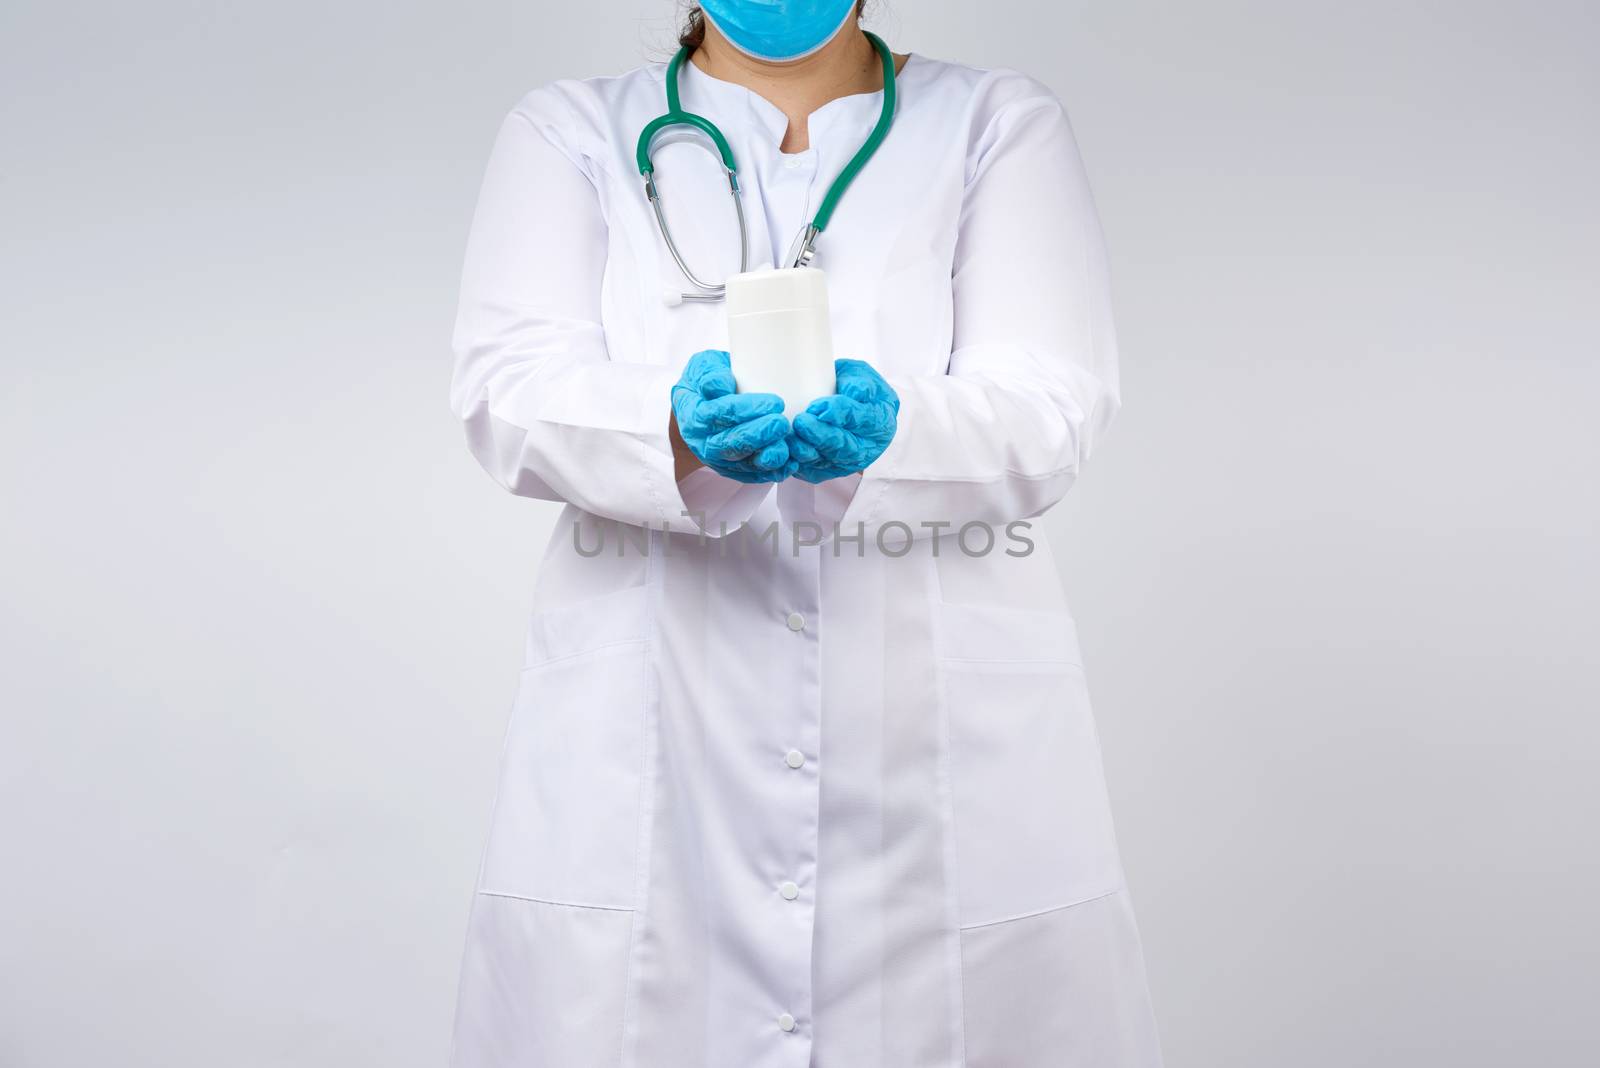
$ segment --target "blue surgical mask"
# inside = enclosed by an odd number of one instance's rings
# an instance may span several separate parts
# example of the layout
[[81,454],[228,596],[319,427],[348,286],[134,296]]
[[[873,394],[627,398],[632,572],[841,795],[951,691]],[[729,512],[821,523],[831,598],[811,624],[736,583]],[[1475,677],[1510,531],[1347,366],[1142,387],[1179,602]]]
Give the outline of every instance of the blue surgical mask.
[[779,61],[798,59],[823,47],[841,30],[856,7],[857,0],[702,0],[701,7],[705,17],[739,50],[757,59]]

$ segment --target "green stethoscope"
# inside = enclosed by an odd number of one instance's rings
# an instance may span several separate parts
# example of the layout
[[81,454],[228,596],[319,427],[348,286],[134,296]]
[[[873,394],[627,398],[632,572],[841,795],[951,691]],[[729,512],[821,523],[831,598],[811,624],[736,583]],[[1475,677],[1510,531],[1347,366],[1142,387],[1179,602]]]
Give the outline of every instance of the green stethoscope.
[[[670,61],[665,78],[667,112],[644,126],[637,144],[636,159],[645,187],[645,191],[666,246],[680,270],[696,291],[682,294],[683,300],[715,302],[724,298],[724,285],[704,282],[693,273],[673,240],[654,180],[654,166],[649,155],[656,135],[669,127],[689,126],[700,130],[713,141],[726,175],[739,226],[741,243],[740,273],[748,270],[748,237],[733,151],[721,131],[708,118],[682,109],[679,93],[679,71],[692,50],[685,46]],[[824,231],[843,193],[883,142],[892,123],[896,100],[894,59],[887,45],[873,33],[863,31],[881,59],[883,74],[883,101],[879,118],[868,137],[830,185],[815,216],[801,234],[789,263],[790,267],[808,266],[814,255],[816,238]]]

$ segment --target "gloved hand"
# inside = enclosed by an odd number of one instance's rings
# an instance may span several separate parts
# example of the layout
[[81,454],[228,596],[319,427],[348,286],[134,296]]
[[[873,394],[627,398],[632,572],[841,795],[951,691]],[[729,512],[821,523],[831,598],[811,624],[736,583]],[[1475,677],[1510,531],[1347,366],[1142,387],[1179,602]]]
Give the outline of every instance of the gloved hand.
[[767,393],[736,394],[736,384],[730,369],[729,353],[719,350],[702,350],[690,358],[681,377],[672,389],[671,402],[680,437],[700,461],[725,477],[746,483],[778,482],[792,474],[797,466],[791,457],[787,440],[791,426],[783,415],[784,403],[778,395]]
[[817,483],[861,471],[880,457],[896,435],[899,400],[892,387],[866,362],[853,359],[836,359],[836,394],[813,401],[804,411],[795,417],[788,450],[798,465],[795,475],[806,482]]

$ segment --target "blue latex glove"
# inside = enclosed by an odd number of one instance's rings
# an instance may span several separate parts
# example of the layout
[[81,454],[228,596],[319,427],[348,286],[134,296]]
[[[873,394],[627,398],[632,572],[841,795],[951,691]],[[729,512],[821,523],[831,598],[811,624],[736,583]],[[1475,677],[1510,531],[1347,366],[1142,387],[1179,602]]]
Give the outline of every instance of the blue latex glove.
[[790,453],[798,465],[795,476],[813,484],[862,471],[881,456],[896,435],[899,400],[892,387],[866,362],[853,359],[836,359],[836,394],[813,401],[806,410],[795,417],[789,443]]
[[705,349],[692,356],[670,397],[680,437],[699,460],[722,476],[746,483],[778,482],[792,474],[797,466],[790,454],[788,440],[791,425],[783,415],[784,401],[774,393],[737,393],[727,351]]

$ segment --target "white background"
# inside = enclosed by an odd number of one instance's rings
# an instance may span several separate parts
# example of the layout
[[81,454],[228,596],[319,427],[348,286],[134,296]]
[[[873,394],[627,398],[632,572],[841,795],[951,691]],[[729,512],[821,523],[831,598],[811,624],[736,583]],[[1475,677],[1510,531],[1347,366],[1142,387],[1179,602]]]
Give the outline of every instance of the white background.
[[[892,2],[872,22],[898,50],[1029,71],[1057,89],[1072,114],[1114,254],[1127,408],[1078,488],[1049,518],[1081,631],[1168,1058],[1173,1068],[1600,1064],[1597,767],[1600,434],[1597,7],[1581,2]],[[445,1060],[457,962],[531,586],[553,509],[503,494],[471,462],[447,405],[448,337],[465,229],[495,126],[522,91],[557,77],[613,72],[669,54],[670,0],[593,3],[9,3],[0,10],[0,490],[0,1066],[436,1067]]]

